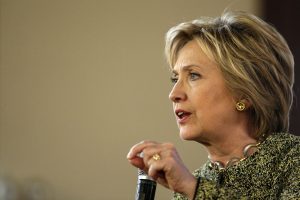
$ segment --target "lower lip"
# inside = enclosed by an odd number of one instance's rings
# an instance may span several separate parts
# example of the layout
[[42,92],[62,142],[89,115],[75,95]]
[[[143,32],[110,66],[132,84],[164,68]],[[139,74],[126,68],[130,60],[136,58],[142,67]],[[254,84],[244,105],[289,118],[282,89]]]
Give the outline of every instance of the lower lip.
[[180,124],[183,124],[187,122],[190,116],[191,115],[186,115],[182,118],[177,118],[177,122]]

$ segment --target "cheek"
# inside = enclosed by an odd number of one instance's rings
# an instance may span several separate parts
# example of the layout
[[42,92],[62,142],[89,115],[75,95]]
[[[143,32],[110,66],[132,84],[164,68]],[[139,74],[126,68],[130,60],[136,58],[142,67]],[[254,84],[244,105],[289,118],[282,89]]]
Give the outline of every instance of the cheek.
[[194,104],[196,108],[204,108],[208,105],[214,102],[214,99],[216,99],[215,94],[213,94],[212,90],[206,89],[208,88],[204,88],[202,89],[200,88],[197,90],[192,91],[193,100],[193,104]]
[[[203,112],[202,114],[208,115],[212,114],[213,115],[218,115],[218,114],[222,115],[228,112],[233,110],[234,106],[234,101],[232,97],[226,90],[227,89],[221,90],[223,89],[215,89],[219,87],[215,86],[217,87],[204,88],[200,91],[201,90],[194,91],[193,96],[194,96],[193,103],[195,106],[196,111]],[[219,116],[214,116],[217,117]]]

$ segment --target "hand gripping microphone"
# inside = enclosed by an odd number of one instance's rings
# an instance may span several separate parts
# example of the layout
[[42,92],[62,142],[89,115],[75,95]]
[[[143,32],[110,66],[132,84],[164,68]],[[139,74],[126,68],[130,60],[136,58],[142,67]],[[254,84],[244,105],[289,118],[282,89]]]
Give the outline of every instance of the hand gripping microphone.
[[137,187],[136,196],[135,200],[154,200],[156,188],[156,182],[150,177],[142,170],[138,169],[138,178]]

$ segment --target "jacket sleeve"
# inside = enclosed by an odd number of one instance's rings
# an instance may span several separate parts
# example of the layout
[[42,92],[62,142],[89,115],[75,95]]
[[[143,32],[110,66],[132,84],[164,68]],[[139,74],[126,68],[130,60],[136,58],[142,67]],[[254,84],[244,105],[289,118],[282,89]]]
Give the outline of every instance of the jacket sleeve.
[[280,181],[282,181],[282,191],[280,194],[280,198],[278,199],[300,199],[300,148],[293,148],[286,156],[284,160],[282,162],[284,166],[282,169],[283,170],[285,175]]
[[[201,178],[199,184],[199,186],[195,192],[195,200],[200,200],[204,199],[208,200],[212,199],[216,199],[218,195],[217,185],[216,182],[211,181],[203,178]],[[173,200],[188,200],[188,198],[184,196],[183,195],[178,193],[174,193]]]

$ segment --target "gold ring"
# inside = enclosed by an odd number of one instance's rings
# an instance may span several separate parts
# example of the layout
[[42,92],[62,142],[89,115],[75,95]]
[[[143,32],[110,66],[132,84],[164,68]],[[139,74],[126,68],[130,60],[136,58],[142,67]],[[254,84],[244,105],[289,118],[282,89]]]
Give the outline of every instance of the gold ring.
[[160,155],[156,153],[157,154],[155,154],[151,157],[156,161],[160,160],[161,159]]

